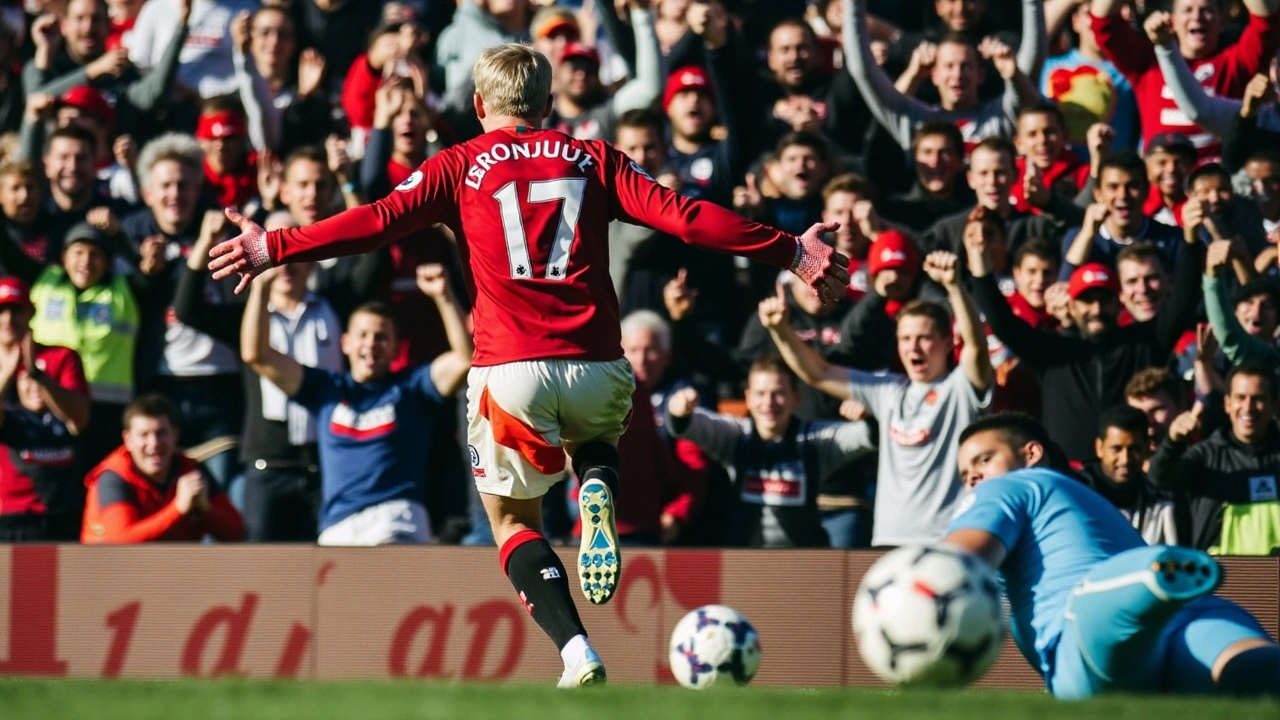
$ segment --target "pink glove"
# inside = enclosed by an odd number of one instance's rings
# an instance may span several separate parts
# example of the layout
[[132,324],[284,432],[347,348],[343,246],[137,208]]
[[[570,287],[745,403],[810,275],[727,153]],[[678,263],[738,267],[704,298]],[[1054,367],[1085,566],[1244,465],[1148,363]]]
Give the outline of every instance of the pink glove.
[[833,232],[839,228],[839,223],[817,223],[812,226],[802,235],[797,238],[797,247],[791,270],[816,292],[824,303],[835,302],[844,297],[849,280],[848,271],[848,259],[836,252],[833,247],[822,240],[822,234],[829,232]]
[[214,246],[210,251],[211,260],[209,267],[213,272],[213,278],[219,280],[236,273],[241,274],[241,280],[234,292],[238,294],[247,287],[252,278],[273,266],[266,244],[266,232],[263,228],[232,209],[228,208],[224,211],[228,218],[240,228],[241,234]]

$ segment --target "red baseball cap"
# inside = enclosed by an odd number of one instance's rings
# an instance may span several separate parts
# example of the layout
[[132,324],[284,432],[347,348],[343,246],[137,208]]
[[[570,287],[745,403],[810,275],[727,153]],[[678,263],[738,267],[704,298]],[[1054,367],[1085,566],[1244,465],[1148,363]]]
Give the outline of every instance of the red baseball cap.
[[195,134],[196,138],[203,140],[224,139],[230,137],[240,137],[247,136],[248,132],[246,119],[242,115],[229,111],[220,111],[200,115]]
[[708,74],[701,66],[686,66],[672,73],[667,81],[662,102],[662,108],[665,113],[668,109],[670,104],[676,95],[687,90],[697,90],[705,93],[709,96],[714,97],[713,89]]
[[601,63],[601,59],[598,51],[592,46],[576,42],[567,44],[561,56],[561,62],[567,62],[575,58],[583,59],[599,67]]
[[904,235],[894,229],[880,233],[868,252],[867,261],[867,274],[872,277],[882,270],[893,269],[914,271],[918,269],[920,265],[919,257],[913,243]]
[[68,89],[58,100],[60,105],[79,109],[86,114],[100,119],[106,123],[108,130],[113,129],[116,121],[116,111],[103,95],[97,90],[87,85],[80,85]]
[[31,306],[28,286],[19,278],[12,276],[0,278],[0,306],[9,305],[20,305]]
[[1118,279],[1114,270],[1105,265],[1098,263],[1089,263],[1077,268],[1070,277],[1068,291],[1070,298],[1074,300],[1086,291],[1099,288],[1108,290],[1118,295],[1120,290]]

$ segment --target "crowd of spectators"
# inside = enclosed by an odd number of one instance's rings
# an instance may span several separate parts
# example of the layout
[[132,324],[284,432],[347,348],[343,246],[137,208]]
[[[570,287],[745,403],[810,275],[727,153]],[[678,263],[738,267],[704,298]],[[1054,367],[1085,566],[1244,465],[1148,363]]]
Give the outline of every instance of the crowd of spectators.
[[[635,415],[624,439],[617,523],[624,544],[860,548],[937,541],[963,492],[955,441],[968,422],[998,409],[1040,417],[1055,440],[1054,459],[1113,503],[1147,539],[1233,554],[1268,554],[1280,545],[1280,429],[1277,425],[1280,210],[1280,0],[549,0],[11,0],[0,4],[0,481],[0,542],[199,540],[375,545],[396,542],[492,543],[473,485],[460,401],[471,352],[467,275],[451,232],[430,226],[367,256],[275,268],[241,297],[206,273],[208,249],[231,232],[223,207],[273,228],[305,226],[387,194],[440,149],[476,136],[471,67],[481,50],[508,41],[528,41],[553,63],[555,101],[548,125],[578,138],[611,141],[662,185],[797,234],[818,220],[841,223],[829,242],[853,260],[847,298],[826,307],[788,273],[700,251],[650,229],[615,221],[605,241],[622,312],[623,350],[636,373]],[[565,540],[575,532],[572,476],[546,502],[546,534]]]

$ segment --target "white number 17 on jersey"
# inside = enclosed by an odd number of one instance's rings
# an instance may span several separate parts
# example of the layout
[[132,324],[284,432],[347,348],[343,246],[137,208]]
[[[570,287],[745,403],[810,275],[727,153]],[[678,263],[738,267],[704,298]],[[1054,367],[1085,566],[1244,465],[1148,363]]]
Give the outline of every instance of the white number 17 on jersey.
[[[570,251],[575,235],[587,182],[586,178],[563,178],[554,180],[530,182],[528,192],[527,203],[562,202],[560,219],[544,275],[547,280],[563,281],[566,277]],[[512,279],[531,279],[533,270],[527,238],[523,224],[521,208],[515,181],[505,185],[492,196],[499,202]]]

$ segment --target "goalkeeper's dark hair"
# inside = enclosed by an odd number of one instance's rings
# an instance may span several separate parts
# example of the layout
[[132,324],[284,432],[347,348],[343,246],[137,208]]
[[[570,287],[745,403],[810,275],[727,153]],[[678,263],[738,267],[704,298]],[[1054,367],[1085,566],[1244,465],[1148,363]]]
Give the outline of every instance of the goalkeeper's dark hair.
[[1040,422],[1029,415],[1019,412],[1000,412],[979,419],[967,426],[961,433],[958,444],[961,445],[975,435],[985,432],[995,432],[1000,441],[1015,449],[1020,448],[1031,442],[1039,443],[1046,451],[1042,466],[1061,471],[1070,470],[1069,460],[1058,444],[1050,439],[1048,432]]

